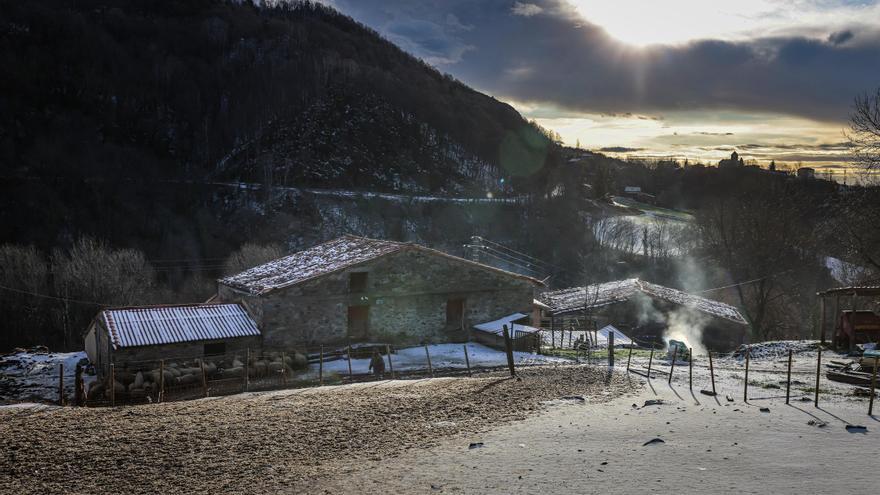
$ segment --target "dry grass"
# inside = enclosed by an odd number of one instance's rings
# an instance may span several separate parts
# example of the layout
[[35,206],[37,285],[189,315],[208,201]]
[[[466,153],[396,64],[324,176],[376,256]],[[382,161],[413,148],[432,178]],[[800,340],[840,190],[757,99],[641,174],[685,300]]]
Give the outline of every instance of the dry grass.
[[409,448],[425,448],[450,435],[476,433],[500,422],[517,420],[540,407],[540,401],[575,394],[599,401],[616,397],[627,389],[625,378],[607,375],[603,369],[563,367],[523,370],[518,381],[499,376],[371,383],[351,386],[242,395],[185,402],[117,408],[56,408],[47,410],[13,409],[0,411],[0,436],[5,444],[0,462],[0,490],[9,493],[38,492],[124,492],[128,493],[245,491],[252,492],[303,491],[313,479],[344,470],[361,459],[378,459],[396,455]]

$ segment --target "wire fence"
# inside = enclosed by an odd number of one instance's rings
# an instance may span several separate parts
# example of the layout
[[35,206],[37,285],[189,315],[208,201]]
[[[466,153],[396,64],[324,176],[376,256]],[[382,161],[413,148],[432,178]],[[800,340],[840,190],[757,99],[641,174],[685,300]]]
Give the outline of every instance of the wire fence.
[[[217,355],[184,356],[150,360],[130,360],[114,362],[107,371],[90,381],[78,369],[74,397],[68,403],[89,406],[108,406],[165,402],[258,391],[353,383],[382,379],[414,379],[441,376],[469,376],[477,372],[483,373],[511,369],[515,338],[511,338],[510,359],[497,350],[487,351],[486,347],[472,343],[425,345],[398,349],[393,344],[377,343],[358,343],[342,347],[301,346],[283,349],[249,349]],[[517,367],[541,364],[519,362]]]
[[[470,343],[398,348],[389,343],[361,343],[340,347],[302,346],[286,349],[248,349],[219,355],[178,357],[155,360],[131,360],[112,364],[108,373],[86,384],[81,369],[77,366],[75,393],[72,401],[66,401],[64,394],[64,368],[59,368],[59,402],[76,405],[108,406],[167,402],[248,392],[362,382],[380,379],[412,379],[445,376],[470,376],[474,373],[507,370],[514,375],[513,338],[505,338],[507,362],[500,362],[498,350],[487,354],[484,347]],[[607,341],[604,348],[590,346],[589,331],[571,331],[572,347],[542,348],[540,354],[557,354],[585,363],[625,367],[626,372],[642,376],[649,380],[664,378],[672,385],[674,374],[680,378],[686,373],[689,388],[694,388],[693,367],[708,368],[711,387],[698,392],[711,396],[717,395],[715,370],[742,371],[742,401],[785,398],[787,404],[791,398],[792,374],[815,375],[814,400],[818,408],[822,366],[822,348],[818,348],[816,364],[812,371],[792,369],[793,349],[787,352],[786,380],[780,382],[779,392],[765,397],[755,393],[754,386],[767,388],[765,384],[750,380],[750,373],[778,373],[780,370],[761,370],[751,366],[750,346],[745,348],[741,364],[735,367],[715,367],[715,361],[722,355],[711,352],[698,356],[690,348],[635,339],[628,346],[611,347]],[[878,364],[874,362],[870,384],[869,414],[873,413]],[[580,336],[582,346],[574,345]],[[542,365],[520,363],[515,366]],[[633,360],[634,352],[642,359]]]

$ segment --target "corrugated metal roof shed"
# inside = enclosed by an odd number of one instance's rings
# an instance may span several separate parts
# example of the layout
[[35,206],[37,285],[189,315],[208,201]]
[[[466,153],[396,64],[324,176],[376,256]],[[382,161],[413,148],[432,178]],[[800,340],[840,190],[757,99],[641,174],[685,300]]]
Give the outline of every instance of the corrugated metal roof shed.
[[108,330],[114,349],[130,347],[210,340],[252,336],[259,336],[260,332],[255,322],[239,304],[200,304],[198,305],[160,306],[110,309],[102,311],[100,315]]

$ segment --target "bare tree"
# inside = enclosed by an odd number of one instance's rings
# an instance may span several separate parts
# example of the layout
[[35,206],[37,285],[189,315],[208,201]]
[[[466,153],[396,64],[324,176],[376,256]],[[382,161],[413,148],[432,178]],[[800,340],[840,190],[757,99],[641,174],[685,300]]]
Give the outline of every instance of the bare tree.
[[787,190],[765,191],[740,198],[720,200],[697,217],[703,246],[707,259],[713,260],[728,273],[731,280],[738,283],[733,289],[752,329],[753,338],[764,340],[781,332],[786,324],[777,310],[785,305],[799,289],[797,285],[787,283],[797,271],[816,261],[810,242],[810,233],[804,222],[797,202]]
[[2,319],[4,331],[0,335],[0,349],[18,345],[29,345],[46,342],[44,333],[49,322],[45,309],[50,301],[45,297],[49,272],[46,260],[33,245],[26,247],[10,245],[0,246],[0,302],[0,315]]
[[850,132],[846,135],[853,147],[853,154],[856,161],[868,169],[875,169],[880,168],[880,86],[872,93],[866,93],[855,98],[853,111],[850,117]]
[[64,337],[65,347],[72,348],[82,335],[89,321],[101,306],[132,305],[141,305],[154,302],[155,278],[154,270],[141,251],[130,249],[112,249],[104,243],[85,236],[77,241],[69,251],[54,250],[51,261],[55,294],[62,300],[59,321]]
[[227,275],[233,275],[253,267],[284,256],[284,252],[280,246],[276,244],[261,245],[253,243],[246,243],[238,250],[232,253],[227,259],[224,264],[224,273]]
[[842,219],[842,227],[846,234],[843,238],[845,253],[858,258],[860,262],[875,271],[880,271],[880,191],[871,179],[871,174],[880,170],[880,87],[873,94],[868,93],[855,97],[854,108],[850,118],[850,132],[846,134],[852,146],[853,161],[862,166],[863,186],[851,188],[838,206]]

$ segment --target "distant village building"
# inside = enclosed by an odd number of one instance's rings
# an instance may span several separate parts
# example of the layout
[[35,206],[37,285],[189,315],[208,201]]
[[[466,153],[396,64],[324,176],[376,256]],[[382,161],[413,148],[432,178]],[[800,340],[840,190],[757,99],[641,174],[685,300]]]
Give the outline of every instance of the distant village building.
[[198,358],[242,351],[248,348],[257,349],[260,345],[260,332],[255,322],[239,304],[196,304],[188,305],[154,306],[106,309],[100,312],[90,326],[85,339],[85,347],[88,358],[101,376],[106,376],[111,362],[121,369],[129,363],[157,362],[170,357]]
[[505,271],[415,244],[378,240],[347,235],[220,280],[217,297],[219,301],[242,304],[254,318],[262,333],[263,345],[270,348],[289,348],[305,345],[376,341],[403,344],[462,341],[468,337],[472,326],[519,312],[530,313],[536,288],[544,284],[533,278]]
[[797,177],[801,179],[815,179],[815,169],[810,167],[802,167],[797,170]]
[[721,169],[732,169],[743,168],[745,165],[744,161],[735,150],[728,159],[723,159],[719,161],[718,168]]
[[624,196],[628,197],[635,200],[646,203],[653,204],[656,202],[656,196],[642,191],[642,188],[637,186],[625,186],[624,191]]
[[[545,318],[544,326],[566,331],[572,326],[582,329],[591,326],[596,329],[611,325],[622,329],[630,338],[660,342],[665,332],[672,327],[699,333],[703,344],[710,349],[728,350],[749,340],[749,325],[739,310],[731,305],[637,279],[628,279],[541,293],[537,299],[543,305],[542,313]],[[584,321],[590,321],[591,325],[585,325]]]

